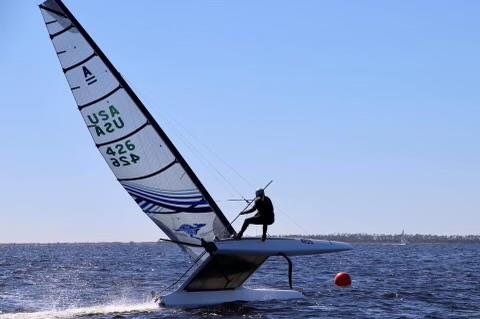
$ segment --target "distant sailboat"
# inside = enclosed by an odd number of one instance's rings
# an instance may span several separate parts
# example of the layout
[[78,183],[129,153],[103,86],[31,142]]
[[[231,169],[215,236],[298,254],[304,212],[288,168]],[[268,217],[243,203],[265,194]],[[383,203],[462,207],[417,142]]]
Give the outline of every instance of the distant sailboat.
[[407,241],[406,236],[404,230],[402,230],[402,233],[400,235],[400,244],[398,245],[407,245],[408,242]]
[[[64,4],[59,0],[46,0],[40,7],[49,35],[80,112],[98,149],[119,182],[143,211],[168,237],[196,259],[192,266],[199,265],[175,292],[159,297],[160,304],[170,306],[193,307],[236,301],[246,301],[302,298],[303,294],[292,289],[285,290],[269,289],[251,289],[243,287],[245,281],[271,256],[281,255],[288,259],[291,273],[291,262],[287,256],[319,254],[343,251],[351,249],[349,244],[339,242],[284,238],[270,239],[264,242],[257,238],[240,240],[229,240],[236,233],[228,220],[175,146],[117,70]],[[167,268],[163,275],[170,276]]]

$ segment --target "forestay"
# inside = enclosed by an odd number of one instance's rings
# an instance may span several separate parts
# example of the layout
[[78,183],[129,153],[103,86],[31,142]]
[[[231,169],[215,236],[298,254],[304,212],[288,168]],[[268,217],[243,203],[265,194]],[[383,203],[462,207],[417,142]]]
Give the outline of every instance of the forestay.
[[98,149],[119,181],[145,213],[173,240],[196,244],[202,239],[209,241],[229,237],[234,231],[221,211],[170,140],[126,82],[62,2],[54,0],[49,0],[39,5],[61,65],[79,109]]

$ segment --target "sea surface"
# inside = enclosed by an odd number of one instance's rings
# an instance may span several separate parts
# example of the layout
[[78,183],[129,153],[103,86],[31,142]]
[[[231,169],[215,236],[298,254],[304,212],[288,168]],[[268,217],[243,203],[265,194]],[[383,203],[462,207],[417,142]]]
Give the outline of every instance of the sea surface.
[[[102,243],[98,244],[50,244],[0,245],[0,319],[13,318],[235,318],[480,318],[480,244],[424,244],[406,245],[356,244],[353,251],[333,254],[292,258],[294,263],[293,286],[305,293],[306,299],[293,301],[275,301],[225,305],[204,309],[183,310],[159,307],[151,301],[151,291],[159,292],[170,284],[189,267],[189,259],[176,246],[166,243]],[[287,265],[282,257],[270,259],[248,282],[247,286],[286,288],[288,284]],[[337,288],[333,282],[335,274],[342,271],[348,272],[354,279],[350,288]]]

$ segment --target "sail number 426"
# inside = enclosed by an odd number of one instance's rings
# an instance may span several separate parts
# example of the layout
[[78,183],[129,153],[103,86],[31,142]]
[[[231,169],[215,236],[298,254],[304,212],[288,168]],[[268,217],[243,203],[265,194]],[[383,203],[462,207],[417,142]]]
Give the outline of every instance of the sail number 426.
[[119,143],[107,148],[106,153],[111,156],[110,160],[113,166],[118,167],[131,165],[132,163],[134,164],[140,160],[140,157],[132,152],[131,151],[135,150],[135,146],[129,139],[123,143]]

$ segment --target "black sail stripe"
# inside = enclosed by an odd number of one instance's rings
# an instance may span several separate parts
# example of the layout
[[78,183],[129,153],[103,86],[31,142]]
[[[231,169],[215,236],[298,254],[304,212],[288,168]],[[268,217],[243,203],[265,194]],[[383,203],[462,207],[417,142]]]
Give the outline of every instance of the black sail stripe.
[[39,5],[40,8],[44,10],[48,11],[57,15],[63,17],[67,18],[67,16],[63,13],[59,11],[52,9],[43,5]]
[[69,30],[75,26],[72,24],[69,25],[69,26],[62,30],[55,33],[51,35],[50,36],[51,40],[52,39],[61,34]]
[[57,22],[57,20],[52,20],[54,21],[49,21],[45,23],[47,25]]
[[158,215],[165,215],[178,214],[182,214],[189,213],[194,214],[211,213],[213,212],[213,209],[208,210],[210,211],[201,211],[189,212],[178,210],[180,211],[173,211],[161,212],[143,211],[147,214]]
[[79,110],[81,110],[98,102],[110,96],[123,87],[120,84],[119,86],[110,92],[103,96],[95,100],[80,106],[80,105],[78,106]]
[[[63,69],[64,74],[65,73],[85,63],[97,55],[96,54],[95,52],[89,56],[85,59],[73,65]],[[65,52],[64,50],[63,52]]]
[[147,122],[141,126],[130,133],[127,134],[121,137],[111,141],[102,143],[96,144],[97,148],[110,144],[114,143],[129,137],[137,133],[144,128],[150,124]]
[[177,160],[175,160],[171,162],[171,163],[157,171],[150,174],[138,177],[131,178],[127,178],[117,179],[119,182],[126,181],[130,181],[142,179],[148,178],[154,176],[163,172],[171,167],[175,164],[178,163]]

